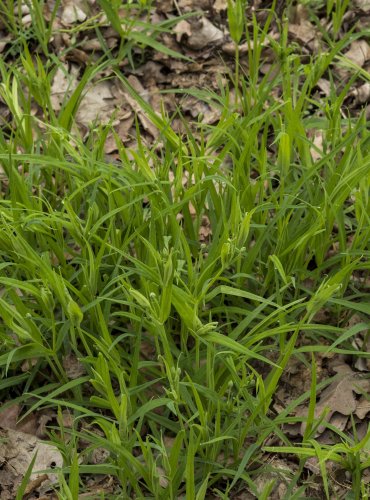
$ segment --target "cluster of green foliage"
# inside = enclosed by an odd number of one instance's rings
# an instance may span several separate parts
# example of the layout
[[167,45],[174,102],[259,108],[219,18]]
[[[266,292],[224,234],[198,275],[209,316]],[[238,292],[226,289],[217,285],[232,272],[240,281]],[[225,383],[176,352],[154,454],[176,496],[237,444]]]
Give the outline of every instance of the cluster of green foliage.
[[[289,480],[287,499],[302,498],[308,486],[304,479],[304,464],[309,457],[318,457],[326,497],[333,498],[325,464],[330,458],[352,474],[352,498],[366,498],[361,472],[370,465],[368,436],[361,440],[313,417],[317,391],[332,380],[316,385],[314,353],[330,351],[368,358],[368,353],[353,350],[351,338],[368,324],[345,329],[342,318],[354,313],[369,314],[368,292],[354,276],[369,276],[370,211],[369,188],[370,171],[369,132],[364,114],[355,119],[343,118],[342,105],[355,76],[338,94],[331,71],[339,63],[346,64],[341,52],[360,34],[350,33],[337,42],[325,35],[329,51],[303,61],[296,47],[288,45],[286,25],[282,24],[280,42],[268,36],[273,10],[262,28],[255,19],[248,20],[249,74],[234,74],[240,89],[235,101],[228,87],[220,85],[218,94],[209,90],[187,91],[221,110],[217,125],[186,126],[184,135],[172,131],[172,117],[154,113],[116,68],[119,60],[129,55],[135,43],[169,53],[155,38],[164,25],[149,35],[125,29],[115,12],[117,2],[98,2],[123,40],[117,57],[106,51],[104,58],[86,70],[77,87],[58,113],[53,111],[50,98],[51,81],[60,63],[48,48],[52,29],[42,16],[42,1],[29,2],[33,20],[26,37],[12,1],[0,0],[0,8],[14,37],[12,63],[1,62],[0,96],[13,117],[0,131],[1,190],[0,195],[0,371],[1,401],[21,402],[26,415],[44,407],[58,410],[58,424],[49,435],[64,457],[58,496],[75,500],[84,489],[85,474],[109,474],[118,478],[119,492],[113,498],[204,499],[209,491],[223,498],[246,486],[260,499],[268,498],[275,483],[269,482],[259,492],[254,478],[271,469],[261,459],[266,452],[297,456],[298,471],[285,471]],[[95,124],[85,142],[71,128],[86,85],[107,67],[136,100],[161,133],[156,145],[146,146],[137,127],[137,149],[128,151],[117,135],[118,163],[106,161],[103,145],[113,126]],[[287,363],[294,355],[313,371],[311,388],[278,414],[270,407]],[[305,403],[310,407],[301,444],[293,443],[285,432],[285,424],[303,420],[292,415],[296,406]],[[268,39],[281,70],[261,78],[262,48]],[[78,358],[86,374],[70,380],[62,362],[69,354]],[[315,435],[319,424],[329,427],[340,444],[330,446],[319,444]],[[324,73],[332,80],[330,96],[315,98],[312,91]],[[323,138],[321,158],[313,161],[312,131],[320,131]],[[325,306],[331,309],[334,320],[327,324],[315,324],[315,314]],[[98,447],[110,452],[104,464],[91,464],[91,453]],[[206,243],[200,241],[199,230],[206,219],[212,234]],[[73,429],[64,428],[62,414],[66,408],[74,414]],[[39,55],[32,58],[27,47],[29,40],[40,45]],[[282,446],[265,447],[266,439],[274,435]],[[36,101],[43,115],[32,116],[31,107]],[[81,438],[90,445],[79,449]],[[93,25],[89,19],[81,30]]]

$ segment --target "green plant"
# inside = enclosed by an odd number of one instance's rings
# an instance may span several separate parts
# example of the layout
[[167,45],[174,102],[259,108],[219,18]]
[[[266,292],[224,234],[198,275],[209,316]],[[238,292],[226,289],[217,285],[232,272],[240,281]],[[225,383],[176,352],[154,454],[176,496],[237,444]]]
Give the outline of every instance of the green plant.
[[[53,408],[59,416],[49,435],[64,457],[58,489],[58,497],[74,499],[87,489],[86,475],[106,474],[115,477],[115,498],[206,498],[210,493],[225,498],[246,489],[259,498],[269,498],[274,484],[270,479],[261,487],[258,477],[277,470],[265,463],[265,453],[295,456],[298,469],[286,472],[287,499],[310,494],[303,468],[308,458],[317,457],[325,496],[330,497],[333,488],[325,465],[331,460],[352,474],[352,492],[356,499],[367,494],[362,472],[369,466],[368,436],[358,440],[353,422],[353,437],[314,415],[317,395],[331,380],[320,382],[314,353],[369,357],[364,348],[356,351],[350,340],[369,326],[367,320],[347,329],[344,318],[355,311],[367,318],[369,292],[363,284],[369,274],[370,208],[368,192],[370,171],[369,136],[364,113],[357,119],[343,116],[342,105],[356,74],[337,96],[332,69],[352,40],[351,35],[329,42],[327,52],[305,60],[288,41],[288,26],[284,20],[279,41],[269,34],[275,11],[274,3],[261,27],[255,15],[245,20],[243,2],[228,2],[228,20],[236,51],[235,85],[239,110],[231,102],[229,85],[220,83],[219,91],[192,89],[172,92],[191,95],[218,109],[221,118],[214,125],[184,123],[184,133],[176,133],[171,116],[156,113],[135,90],[117,66],[136,44],[176,57],[155,38],[174,24],[172,18],[144,33],[146,22],[120,16],[121,2],[99,2],[109,21],[121,38],[116,54],[103,47],[103,57],[88,65],[77,86],[58,113],[51,108],[51,82],[59,62],[47,57],[49,35],[39,42],[43,54],[34,55],[25,42],[14,65],[2,60],[0,96],[11,115],[0,134],[0,160],[3,182],[0,197],[0,343],[0,389],[6,408],[16,401],[24,405],[22,419],[42,408]],[[136,147],[128,150],[109,123],[84,140],[74,131],[75,117],[87,86],[108,69],[158,131],[158,139],[152,146],[143,140],[137,123]],[[311,369],[311,388],[276,412],[274,400],[290,361],[296,358]],[[240,77],[238,47],[244,32],[248,45],[249,73]],[[115,138],[119,161],[113,164],[102,153],[108,133]],[[1,2],[8,28],[20,32],[13,4]],[[300,443],[293,442],[286,431],[287,424],[303,422],[306,426]],[[330,95],[320,99],[313,90],[324,73],[332,82]],[[264,44],[269,43],[275,58],[270,71],[261,77]],[[315,432],[323,424],[339,441],[331,446],[320,443]],[[327,324],[317,323],[317,312],[329,307],[333,320]],[[73,413],[74,421],[70,429],[63,424],[62,409]],[[32,2],[35,12],[31,29],[41,26],[37,13],[42,3]],[[308,404],[307,417],[291,416],[296,407]],[[95,451],[105,450],[103,463],[91,463]],[[66,359],[79,366],[79,374],[71,376]],[[322,134],[321,148],[313,143],[312,132]],[[37,117],[31,113],[35,102],[39,108]],[[142,14],[150,6],[141,2]]]

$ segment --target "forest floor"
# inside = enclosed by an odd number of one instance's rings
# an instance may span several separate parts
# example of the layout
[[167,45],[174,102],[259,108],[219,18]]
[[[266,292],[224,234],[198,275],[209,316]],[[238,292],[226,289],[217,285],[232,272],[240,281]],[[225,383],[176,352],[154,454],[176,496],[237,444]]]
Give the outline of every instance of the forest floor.
[[135,3],[118,0],[0,0],[0,499],[240,499],[367,499],[370,491],[370,263],[370,0],[339,1],[141,0]]

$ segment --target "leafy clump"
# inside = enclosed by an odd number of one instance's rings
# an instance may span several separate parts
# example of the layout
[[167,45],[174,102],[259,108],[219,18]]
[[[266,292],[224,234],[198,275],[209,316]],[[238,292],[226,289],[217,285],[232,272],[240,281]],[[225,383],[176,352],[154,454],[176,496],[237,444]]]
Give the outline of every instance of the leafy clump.
[[[20,442],[19,432],[30,434],[22,440],[44,456],[24,454],[26,463],[1,482],[0,497],[45,496],[51,487],[62,498],[96,497],[169,499],[345,497],[368,498],[368,380],[369,190],[370,163],[367,115],[369,47],[362,13],[368,11],[363,2],[289,2],[231,1],[202,2],[38,1],[18,2],[0,0],[0,183],[0,430],[10,443]],[[9,444],[0,444],[4,472],[12,461]],[[58,457],[45,463],[47,450]],[[51,441],[43,449],[38,437]],[[360,319],[350,326],[355,311]]]

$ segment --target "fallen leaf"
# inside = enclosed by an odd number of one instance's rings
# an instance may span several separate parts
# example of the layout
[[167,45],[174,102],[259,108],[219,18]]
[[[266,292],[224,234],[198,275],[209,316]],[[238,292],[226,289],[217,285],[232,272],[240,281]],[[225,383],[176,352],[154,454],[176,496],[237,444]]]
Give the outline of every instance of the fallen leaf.
[[354,4],[357,8],[361,9],[364,12],[370,12],[370,0],[354,0]]
[[73,48],[67,53],[66,58],[66,60],[79,63],[83,65],[87,64],[89,60],[89,55],[83,50],[75,48]]
[[370,411],[370,400],[365,398],[363,395],[358,402],[357,407],[355,413],[361,420],[365,418],[366,416]]
[[213,4],[213,9],[217,12],[219,12],[227,10],[228,3],[227,0],[215,0]]
[[165,474],[165,470],[162,467],[158,466],[157,465],[156,470],[159,481],[159,485],[163,488],[167,488],[169,483],[169,482]]
[[366,61],[370,59],[370,47],[368,43],[364,40],[356,40],[351,43],[350,49],[343,55],[348,59],[361,68],[365,63]]
[[330,81],[326,79],[322,78],[320,78],[317,82],[317,87],[322,91],[325,96],[329,96],[330,95],[331,87]]
[[69,379],[76,379],[80,377],[85,374],[86,374],[86,371],[84,366],[77,358],[74,354],[70,353],[70,354],[66,355],[63,360],[63,367],[65,370],[66,374]]
[[108,123],[115,108],[116,103],[112,93],[112,83],[108,80],[104,80],[90,85],[81,102],[76,117],[76,122],[87,127],[99,117],[99,121],[104,124]]
[[7,36],[2,36],[0,40],[0,53],[3,52],[3,51],[8,43],[11,42],[12,39],[10,34],[5,35]]
[[311,155],[313,160],[316,161],[321,159],[323,154],[323,134],[322,130],[316,130],[314,134],[314,137],[312,142],[313,146],[310,149]]
[[202,243],[208,243],[211,235],[212,235],[212,230],[211,225],[209,219],[205,214],[202,218],[201,225],[199,229],[199,241]]
[[[207,18],[203,17],[191,24],[191,34],[187,36],[185,44],[192,49],[196,50],[200,50],[211,44],[221,43],[224,39],[224,35],[222,31],[211,23]],[[180,39],[182,40],[184,33],[183,33]],[[183,22],[181,20],[179,24]]]
[[[348,417],[350,414],[355,413],[359,403],[354,394],[368,393],[370,390],[370,380],[358,377],[347,364],[340,364],[333,369],[338,373],[337,378],[327,387],[323,390],[317,403],[315,409],[315,418],[318,419],[326,409],[329,409],[324,421],[331,422],[332,418],[335,413]],[[299,408],[296,413],[298,416],[307,416],[308,408]],[[337,420],[338,428],[343,427],[343,418],[338,418],[333,420],[333,426]],[[302,421],[301,430],[303,436],[306,427],[306,423]],[[325,427],[321,426],[318,430],[319,434],[324,431]]]
[[178,1],[176,3],[181,13],[182,10],[186,11],[195,10],[207,10],[209,7],[209,0],[176,0]]
[[70,410],[67,409],[62,411],[62,415],[61,420],[62,420],[61,425],[68,428],[73,428],[74,421],[74,417]]
[[184,34],[188,36],[189,38],[192,34],[192,28],[190,23],[185,20],[181,20],[175,27],[172,31],[176,34],[176,38],[177,42],[180,42]]
[[77,22],[82,22],[86,20],[87,16],[83,9],[83,2],[80,0],[65,0],[61,3],[63,3],[63,8],[61,18],[62,23],[67,26],[71,25]]
[[0,472],[1,498],[15,498],[19,486],[33,458],[37,452],[32,474],[28,483],[33,487],[47,481],[53,484],[58,483],[58,476],[52,473],[48,474],[40,473],[36,472],[57,467],[62,467],[63,463],[63,458],[56,446],[42,442],[35,437],[25,433],[7,429],[0,429],[0,461],[1,465]]
[[189,112],[193,118],[200,119],[201,123],[212,124],[218,121],[221,115],[221,111],[214,107],[212,107],[208,104],[192,96],[188,96],[181,101],[181,106],[182,110]]
[[349,97],[353,97],[353,103],[354,105],[363,104],[370,100],[370,83],[368,82],[365,83],[359,87],[354,89],[349,93]]
[[37,421],[37,417],[35,413],[29,415],[19,423],[18,422],[19,417],[21,412],[21,408],[19,404],[14,404],[9,406],[3,410],[0,407],[0,428],[7,429],[15,430],[33,435],[36,435],[38,425]]
[[155,8],[159,11],[163,13],[167,13],[172,11],[173,9],[173,0],[157,0],[155,3]]
[[46,433],[46,424],[53,419],[53,414],[47,413],[44,411],[38,412],[34,412],[19,420],[21,410],[21,406],[17,404],[14,404],[4,409],[0,408],[0,428],[13,430],[39,437],[45,437]]
[[298,41],[307,44],[315,39],[317,35],[314,25],[308,21],[303,21],[299,24],[290,24],[288,29],[290,34]]
[[97,464],[107,463],[106,462],[110,455],[110,453],[107,449],[100,447],[93,449],[92,453],[91,454],[91,463],[96,465]]
[[[130,112],[125,115],[126,116],[121,118],[119,124],[114,128],[115,132],[122,142],[126,142],[129,138],[129,132],[134,123],[134,116],[132,112]],[[117,142],[114,133],[109,133],[107,138],[104,144],[104,151],[106,154],[110,154],[118,150]]]
[[293,469],[296,469],[295,465],[290,464],[281,459],[274,458],[269,462],[267,472],[262,472],[257,475],[255,481],[255,486],[258,493],[260,496],[266,489],[266,485],[274,480],[274,488],[269,497],[272,500],[280,500],[286,497],[288,482],[289,484],[289,479],[293,473]]
[[54,76],[51,87],[51,102],[53,106],[53,111],[59,111],[63,104],[65,97],[69,94],[75,90],[78,84],[77,78],[79,71],[79,67],[74,64],[69,65],[65,64],[58,68]]
[[[151,134],[154,139],[157,139],[159,135],[159,131],[156,127],[145,114],[142,109],[140,105],[127,91],[122,94],[125,96],[126,100],[133,110],[137,115],[144,129]],[[130,75],[128,78],[128,80],[131,85],[140,96],[147,102],[149,102],[149,94],[143,87],[137,77]]]
[[[232,56],[235,55],[236,47],[235,43],[233,42],[228,42],[222,45],[222,47],[223,52],[227,54]],[[248,43],[243,43],[238,46],[239,52],[240,55],[244,55],[249,52],[249,48],[253,49],[253,43],[249,46]]]
[[309,16],[307,8],[303,5],[298,4],[294,9],[291,21],[289,24],[288,29],[289,34],[297,41],[307,45],[316,39],[318,35],[317,31],[314,25],[310,22],[308,18]]

